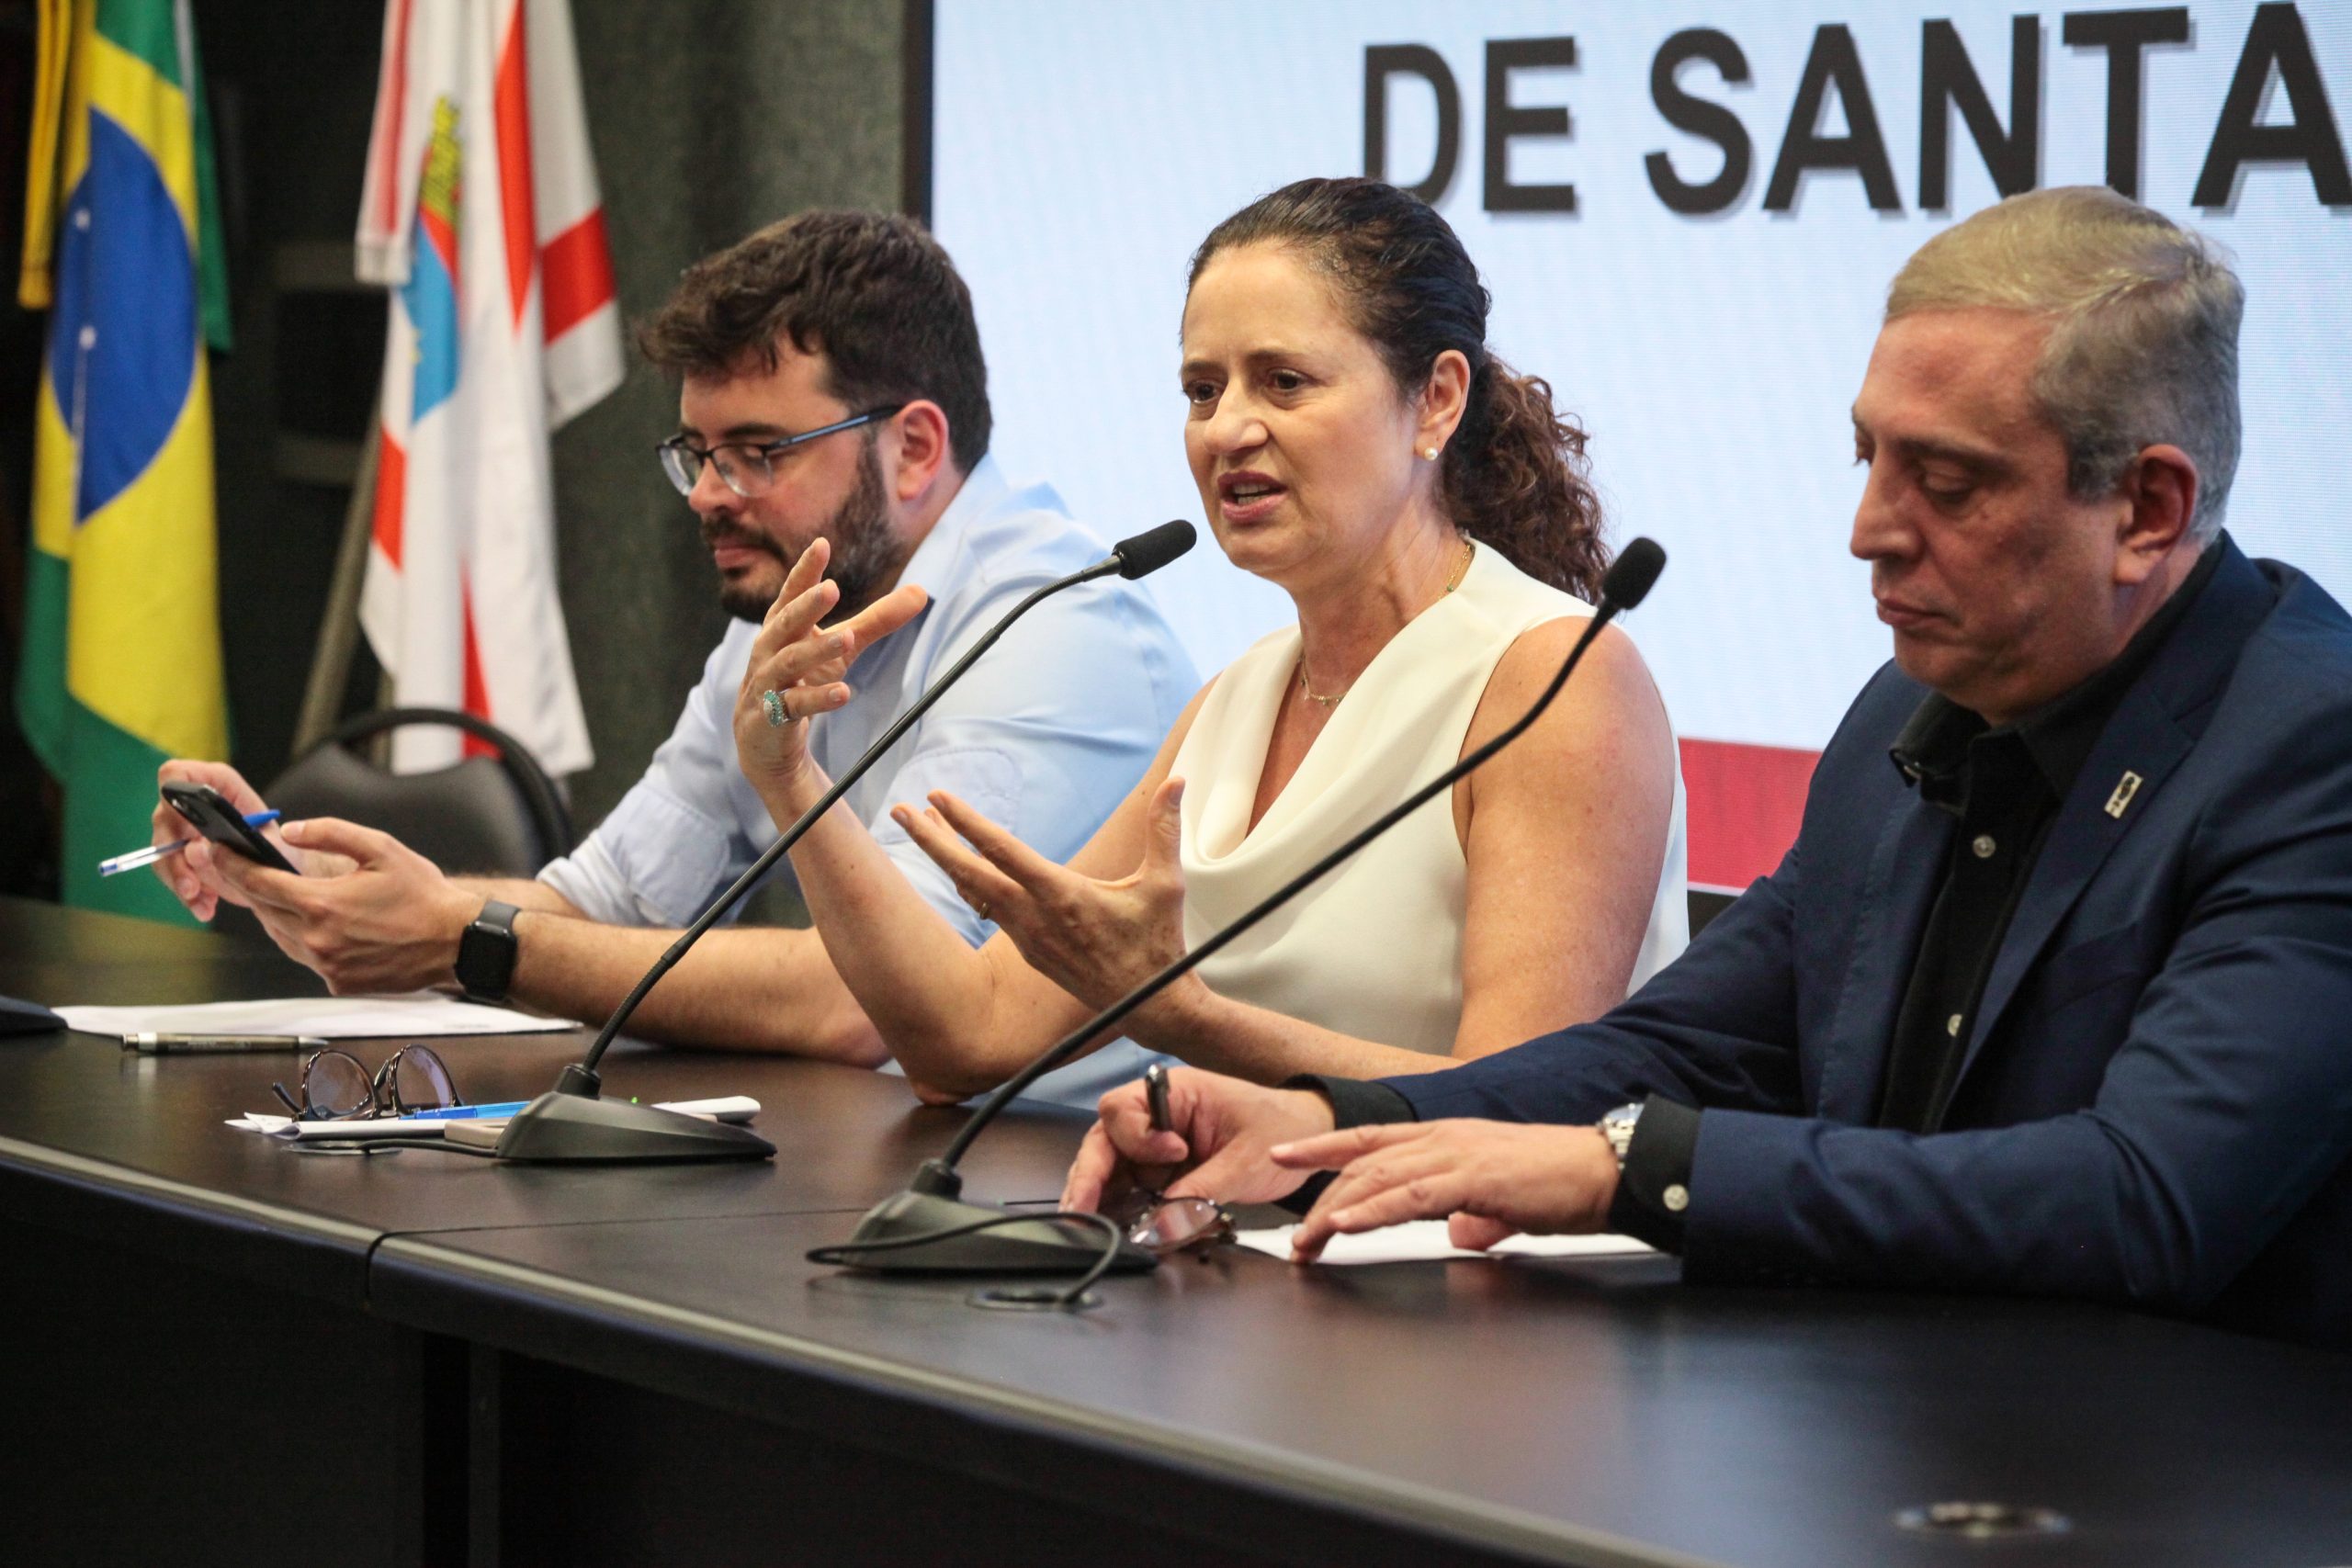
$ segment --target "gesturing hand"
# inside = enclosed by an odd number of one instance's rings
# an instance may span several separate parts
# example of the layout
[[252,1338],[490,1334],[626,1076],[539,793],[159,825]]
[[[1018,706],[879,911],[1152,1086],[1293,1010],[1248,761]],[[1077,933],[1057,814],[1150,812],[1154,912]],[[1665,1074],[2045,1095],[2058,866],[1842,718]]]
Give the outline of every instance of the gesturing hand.
[[1618,1181],[1617,1159],[1600,1132],[1589,1126],[1527,1125],[1457,1118],[1434,1122],[1357,1126],[1287,1144],[1270,1151],[1272,1163],[1290,1171],[1333,1170],[1339,1172],[1293,1236],[1294,1258],[1312,1261],[1333,1235],[1362,1233],[1416,1219],[1448,1217],[1454,1245],[1482,1250],[1515,1233],[1562,1234],[1603,1230]]
[[850,699],[851,688],[842,682],[850,666],[864,649],[914,619],[928,602],[922,588],[904,583],[839,626],[825,629],[819,625],[839,599],[839,588],[821,575],[830,558],[830,543],[820,536],[795,561],[753,643],[734,709],[733,725],[740,765],[753,786],[772,805],[788,795],[807,769],[807,719],[840,707]]
[[450,981],[461,931],[481,910],[483,899],[448,882],[434,864],[387,834],[332,818],[287,823],[285,840],[306,853],[295,863],[309,866],[309,874],[293,875],[264,867],[208,843],[194,844],[184,853],[252,910],[280,950],[322,976],[335,994],[413,990]]
[[1274,1145],[1329,1131],[1332,1122],[1331,1107],[1315,1091],[1269,1089],[1196,1069],[1177,1068],[1168,1075],[1170,1131],[1153,1129],[1145,1085],[1139,1081],[1122,1086],[1101,1098],[1098,1122],[1088,1132],[1067,1179],[1061,1208],[1095,1212],[1138,1188],[1179,1197],[1199,1196],[1227,1203],[1263,1202],[1282,1197],[1297,1187],[1304,1178],[1273,1165],[1267,1153]]
[[946,872],[966,901],[1011,937],[1028,964],[1090,1008],[1104,1007],[1182,954],[1183,883],[1180,862],[1182,780],[1165,781],[1150,801],[1143,861],[1136,871],[1122,878],[1100,881],[1055,863],[959,799],[944,791],[932,794],[930,809],[920,813],[902,804],[891,815],[924,852]]

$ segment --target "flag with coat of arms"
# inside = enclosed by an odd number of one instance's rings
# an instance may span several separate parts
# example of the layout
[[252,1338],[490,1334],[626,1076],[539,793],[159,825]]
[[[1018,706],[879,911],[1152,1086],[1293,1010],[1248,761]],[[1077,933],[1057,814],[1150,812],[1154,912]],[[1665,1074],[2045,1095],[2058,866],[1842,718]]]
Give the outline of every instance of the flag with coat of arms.
[[[624,372],[618,308],[582,100],[568,0],[388,0],[381,69],[357,234],[359,276],[390,288],[389,339],[381,385],[379,473],[360,620],[403,705],[462,708],[514,734],[556,775],[582,771],[593,759],[558,591],[548,433],[616,387]],[[474,744],[450,728],[413,727],[396,732],[392,765],[403,773],[449,764]]]

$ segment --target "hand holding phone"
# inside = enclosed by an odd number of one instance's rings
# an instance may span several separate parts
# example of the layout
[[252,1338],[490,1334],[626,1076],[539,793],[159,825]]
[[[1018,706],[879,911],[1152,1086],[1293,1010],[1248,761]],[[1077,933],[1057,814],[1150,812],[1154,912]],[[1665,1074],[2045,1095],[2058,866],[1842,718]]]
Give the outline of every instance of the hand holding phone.
[[249,826],[225,797],[209,785],[174,780],[160,784],[163,800],[205,839],[270,869],[299,874],[297,868],[257,829]]

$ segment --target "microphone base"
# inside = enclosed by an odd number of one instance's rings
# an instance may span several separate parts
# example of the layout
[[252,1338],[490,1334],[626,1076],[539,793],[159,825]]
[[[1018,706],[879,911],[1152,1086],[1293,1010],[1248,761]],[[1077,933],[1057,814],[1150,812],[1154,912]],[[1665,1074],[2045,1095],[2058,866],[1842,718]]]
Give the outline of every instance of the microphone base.
[[594,1100],[599,1098],[601,1090],[600,1076],[580,1062],[566,1066],[554,1092]]
[[[865,1214],[842,1257],[823,1247],[812,1260],[833,1261],[863,1271],[939,1275],[1083,1274],[1102,1258],[1105,1237],[1091,1227],[1042,1216],[926,1243],[867,1251],[849,1251],[880,1242],[895,1242],[1009,1215],[1009,1211],[907,1190],[892,1196]],[[1123,1240],[1108,1272],[1139,1272],[1158,1267],[1156,1256]]]
[[656,1163],[770,1158],[776,1153],[775,1145],[748,1128],[639,1104],[585,1098],[559,1090],[543,1094],[510,1120],[492,1153],[501,1160],[546,1165]]

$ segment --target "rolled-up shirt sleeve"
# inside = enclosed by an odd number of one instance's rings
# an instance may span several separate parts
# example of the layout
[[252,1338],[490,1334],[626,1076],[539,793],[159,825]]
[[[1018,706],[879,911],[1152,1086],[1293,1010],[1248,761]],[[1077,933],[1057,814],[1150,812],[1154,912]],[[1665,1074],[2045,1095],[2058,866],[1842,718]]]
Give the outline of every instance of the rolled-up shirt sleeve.
[[657,750],[643,776],[575,852],[543,867],[537,876],[591,919],[616,925],[673,927],[685,926],[758,852],[739,824],[729,796],[730,781],[741,780],[731,729],[727,723],[754,628],[740,622],[713,651],[671,735]]

